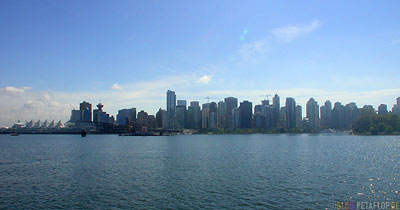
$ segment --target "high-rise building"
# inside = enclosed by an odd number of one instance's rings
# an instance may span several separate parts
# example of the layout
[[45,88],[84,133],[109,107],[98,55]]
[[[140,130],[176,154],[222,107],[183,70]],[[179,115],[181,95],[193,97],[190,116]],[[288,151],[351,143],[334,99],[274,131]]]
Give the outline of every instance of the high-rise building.
[[200,108],[199,103],[198,101],[192,101],[191,103],[190,101],[190,106],[188,108],[187,119],[188,117],[188,128],[193,129],[200,129],[201,127],[201,112]]
[[238,99],[233,97],[228,97],[224,99],[226,106],[226,113],[227,111],[226,120],[226,124],[228,128],[232,128],[232,114],[233,114],[232,110],[238,107]]
[[80,110],[83,110],[88,109],[91,113],[92,109],[92,106],[89,102],[83,101],[84,102],[80,103]]
[[246,100],[246,101],[241,102],[240,105],[239,110],[240,108],[240,128],[245,129],[246,129],[252,128],[252,103]]
[[299,105],[297,105],[296,108],[296,126],[297,128],[301,128],[303,127],[302,122],[303,122],[302,117],[302,107]]
[[286,128],[296,128],[296,103],[294,98],[292,98],[288,97],[287,99],[286,97],[285,111],[286,109]]
[[344,111],[344,107],[340,102],[336,102],[332,111],[332,128],[339,129],[344,129],[345,125],[344,120],[345,122]]
[[80,104],[80,108],[81,114],[80,121],[85,122],[91,122],[92,120],[92,105],[89,103],[85,101],[81,103]]
[[185,106],[185,109],[187,107],[187,103],[186,100],[177,100],[177,106]]
[[117,123],[120,125],[134,125],[134,124],[136,120],[136,108],[132,108],[128,109],[124,109],[118,110],[117,119]]
[[326,128],[331,128],[331,124],[332,106],[331,102],[328,99],[323,106],[322,105],[320,109],[321,113],[321,121],[320,123],[321,127]]
[[348,129],[351,128],[351,127],[354,122],[360,115],[360,110],[354,102],[353,102],[344,106],[344,128]]
[[307,101],[306,110],[306,116],[309,120],[310,126],[312,128],[318,128],[319,126],[319,106],[317,102],[314,98],[310,98],[308,102]]
[[279,98],[278,94],[274,94],[276,95],[273,98],[273,102],[272,106],[273,108],[272,127],[276,127],[278,126],[278,122],[280,119],[280,96]]
[[380,106],[378,108],[378,114],[381,115],[387,115],[388,113],[388,109],[386,104],[380,104]]
[[168,90],[167,93],[167,112],[168,128],[172,129],[176,129],[177,128],[176,111],[176,96],[174,91]]
[[156,128],[163,128],[163,112],[165,112],[165,110],[163,110],[160,108],[158,112],[156,114]]
[[227,128],[226,121],[227,111],[226,107],[226,103],[222,101],[220,101],[219,103],[218,101],[217,114],[217,126],[219,129],[223,129]]
[[178,105],[176,108],[176,117],[178,125],[178,129],[179,128],[181,129],[186,128],[186,105]]
[[396,104],[394,104],[392,108],[392,113],[396,115],[400,115],[400,107]]
[[230,115],[232,120],[232,123],[231,128],[235,130],[239,129],[241,124],[241,119],[240,114],[241,116],[240,109],[241,108],[235,108],[232,110],[232,114]]
[[400,107],[400,98],[399,96],[396,100],[397,106]]
[[148,127],[148,113],[143,110],[142,109],[139,113],[138,111],[137,118],[137,127]]
[[209,120],[210,114],[210,104],[208,103],[202,105],[201,115],[202,129],[208,129],[209,127],[210,121],[209,123],[210,118]]
[[156,128],[156,119],[154,115],[148,115],[147,118],[147,125],[148,129],[152,129]]

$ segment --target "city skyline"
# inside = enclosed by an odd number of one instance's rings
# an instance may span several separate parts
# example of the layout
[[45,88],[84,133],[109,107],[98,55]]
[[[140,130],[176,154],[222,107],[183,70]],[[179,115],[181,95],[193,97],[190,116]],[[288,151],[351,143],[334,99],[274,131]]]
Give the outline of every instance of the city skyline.
[[400,62],[397,56],[400,52],[400,15],[396,9],[400,5],[398,1],[370,2],[356,1],[327,2],[307,1],[286,3],[261,1],[244,2],[232,1],[186,3],[177,1],[161,2],[112,2],[101,1],[72,4],[68,1],[44,2],[39,4],[27,1],[2,1],[0,5],[0,23],[4,29],[0,33],[0,72],[0,126],[8,126],[18,120],[43,119],[68,121],[71,108],[78,109],[77,105],[85,99],[95,105],[100,101],[105,105],[104,110],[116,117],[118,109],[136,107],[137,111],[145,110],[152,115],[165,106],[165,90],[171,89],[179,93],[177,99],[198,100],[201,104],[207,101],[206,97],[222,99],[228,96],[235,96],[241,101],[248,100],[254,105],[265,99],[262,95],[278,93],[283,100],[292,96],[301,107],[304,118],[307,100],[312,97],[321,105],[326,101],[347,103],[354,102],[360,107],[371,104],[376,110],[380,104],[387,104],[390,110],[394,99],[398,97],[400,80],[399,70]]

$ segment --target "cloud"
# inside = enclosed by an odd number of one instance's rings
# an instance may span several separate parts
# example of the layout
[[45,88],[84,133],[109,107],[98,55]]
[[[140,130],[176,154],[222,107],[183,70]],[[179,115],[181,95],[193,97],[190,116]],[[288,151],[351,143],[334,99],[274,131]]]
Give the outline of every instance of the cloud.
[[272,30],[272,34],[265,37],[265,38],[248,43],[242,45],[238,48],[237,53],[242,60],[247,61],[259,55],[266,53],[270,47],[271,44],[275,41],[282,41],[287,42],[291,41],[297,37],[306,34],[310,33],[321,25],[320,20],[316,19],[308,24],[302,25],[292,25],[283,27],[279,27]]
[[208,84],[211,80],[213,76],[214,75],[205,75],[201,77],[197,82],[203,84]]
[[113,90],[122,90],[123,88],[118,84],[113,84],[111,88]]
[[277,40],[282,41],[288,42],[292,40],[301,35],[307,34],[313,31],[318,28],[321,24],[319,20],[315,18],[311,23],[307,24],[297,25],[291,25],[283,27],[276,28],[271,31],[273,35]]
[[237,51],[237,52],[239,55],[243,60],[247,60],[255,56],[256,55],[263,53],[265,53],[268,47],[269,41],[270,40],[269,38],[265,38],[265,39],[254,41],[254,42],[242,45]]
[[29,90],[33,88],[29,87],[25,87],[19,88],[10,86],[8,87],[7,87],[0,89],[1,90],[7,93],[12,93],[10,94],[17,93],[23,93],[26,91],[24,90]]

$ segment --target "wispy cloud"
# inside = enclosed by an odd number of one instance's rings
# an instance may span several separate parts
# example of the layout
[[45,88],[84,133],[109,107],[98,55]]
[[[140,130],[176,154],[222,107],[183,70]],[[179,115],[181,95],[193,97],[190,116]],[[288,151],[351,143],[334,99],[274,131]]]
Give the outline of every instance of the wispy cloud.
[[245,44],[240,47],[237,51],[237,52],[242,59],[244,60],[248,60],[253,57],[259,54],[265,53],[267,51],[270,39],[271,38],[265,38],[265,39],[254,41],[255,42]]
[[277,40],[282,41],[288,42],[294,39],[299,36],[310,33],[311,32],[318,28],[321,24],[319,20],[317,19],[316,19],[311,22],[307,24],[295,25],[291,25],[283,27],[276,28],[271,31],[273,35]]
[[214,75],[205,75],[201,77],[197,82],[203,84],[208,84],[211,80],[213,76]]
[[311,22],[307,24],[290,25],[282,27],[274,28],[271,33],[273,33],[262,39],[258,40],[248,43],[242,45],[238,48],[237,53],[242,60],[247,61],[252,58],[254,58],[258,55],[266,53],[269,49],[271,44],[275,41],[280,41],[289,42],[295,39],[296,37],[310,33],[319,27],[321,25],[320,20],[316,19]]
[[8,87],[3,88],[1,89],[0,87],[0,91],[1,90],[6,93],[23,93],[27,90],[33,89],[30,87],[23,87],[19,88],[10,86]]

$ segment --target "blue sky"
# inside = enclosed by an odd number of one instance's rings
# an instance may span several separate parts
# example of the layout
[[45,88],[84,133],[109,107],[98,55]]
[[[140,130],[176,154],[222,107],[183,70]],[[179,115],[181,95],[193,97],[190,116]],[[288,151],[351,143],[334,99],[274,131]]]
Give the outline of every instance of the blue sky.
[[239,1],[41,1],[0,1],[0,91],[1,125],[7,125],[16,120],[44,119],[67,120],[72,107],[77,108],[80,101],[87,100],[96,104],[100,99],[105,105],[105,110],[115,115],[118,109],[133,107],[146,110],[152,115],[160,107],[165,108],[165,94],[167,89],[176,90],[178,99],[207,101],[203,98],[208,96],[218,99],[234,95],[241,100],[249,99],[256,105],[263,98],[259,95],[279,93],[283,105],[285,97],[295,97],[300,105],[304,106],[307,99],[313,96],[321,104],[328,99],[345,103],[354,101],[360,106],[367,104],[378,105],[385,102],[391,109],[396,97],[400,96],[400,1],[394,1]]

